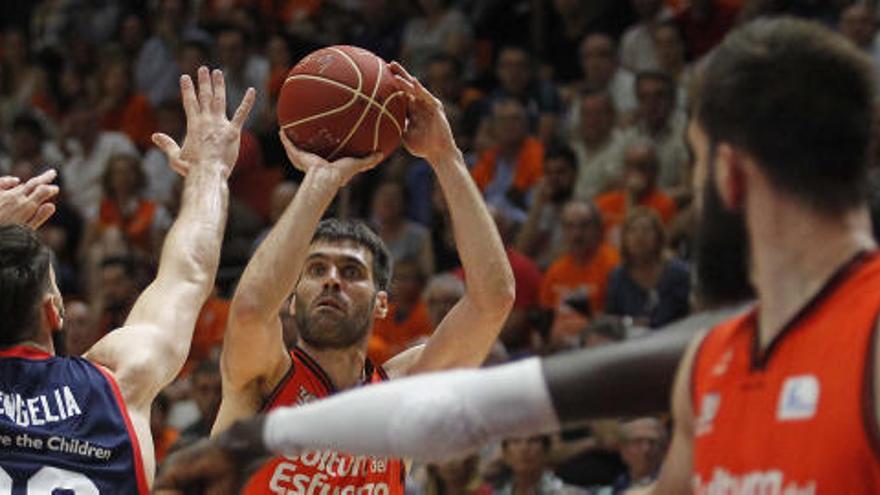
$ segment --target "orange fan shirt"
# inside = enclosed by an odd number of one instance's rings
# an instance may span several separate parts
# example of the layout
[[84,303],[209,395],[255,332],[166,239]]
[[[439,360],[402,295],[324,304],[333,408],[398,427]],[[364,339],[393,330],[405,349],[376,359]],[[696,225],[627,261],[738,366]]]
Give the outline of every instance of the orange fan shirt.
[[[595,203],[601,214],[604,228],[606,232],[623,223],[628,213],[627,202],[627,193],[621,190],[617,190],[599,195],[595,199]],[[667,228],[677,213],[677,208],[674,200],[660,190],[655,188],[651,193],[644,196],[638,205],[652,209],[657,213]]]
[[873,388],[875,342],[880,302],[880,255],[866,252],[840,269],[819,294],[791,321],[762,354],[759,350],[755,310],[715,328],[703,341],[694,360],[692,382],[695,423],[693,493],[697,495],[720,494],[880,494],[880,462]]
[[563,255],[550,265],[542,281],[539,297],[541,307],[545,309],[556,309],[563,298],[571,292],[582,288],[587,290],[592,309],[594,313],[601,311],[605,305],[608,277],[612,270],[619,265],[620,261],[619,253],[607,243],[603,243],[592,258],[583,264],[578,263],[570,254]]
[[409,344],[419,337],[432,334],[432,329],[428,317],[426,304],[423,300],[419,300],[416,305],[404,319],[398,321],[398,306],[393,303],[389,305],[389,311],[385,318],[375,320],[368,348],[368,355],[373,362],[382,363],[406,349]]
[[[405,466],[402,460],[368,456],[357,456],[331,451],[308,451],[296,457],[276,457],[260,467],[241,492],[247,495],[289,493],[314,494],[404,495]],[[332,395],[336,390],[329,378],[319,365],[302,349],[296,348],[291,352],[292,364],[290,370],[260,412],[265,412],[283,406],[300,405]],[[384,371],[367,360],[364,371],[364,385],[388,380]],[[356,411],[352,419],[356,421]]]

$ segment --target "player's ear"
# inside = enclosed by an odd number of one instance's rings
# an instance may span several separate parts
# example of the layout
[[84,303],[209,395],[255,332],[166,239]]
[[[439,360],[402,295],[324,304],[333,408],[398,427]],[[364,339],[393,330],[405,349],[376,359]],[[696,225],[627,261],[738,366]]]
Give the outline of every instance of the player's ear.
[[715,185],[725,208],[736,211],[741,208],[744,199],[745,187],[744,161],[749,158],[741,151],[727,143],[718,143],[715,165]]
[[287,309],[289,315],[294,316],[295,314],[295,302],[296,298],[295,294],[294,294],[290,296]]
[[63,325],[63,308],[60,302],[56,300],[55,296],[51,294],[47,294],[42,301],[42,308],[44,317],[51,332],[57,332],[61,330]]
[[374,318],[384,319],[387,316],[389,308],[388,305],[388,295],[386,291],[378,291],[375,297],[375,301]]

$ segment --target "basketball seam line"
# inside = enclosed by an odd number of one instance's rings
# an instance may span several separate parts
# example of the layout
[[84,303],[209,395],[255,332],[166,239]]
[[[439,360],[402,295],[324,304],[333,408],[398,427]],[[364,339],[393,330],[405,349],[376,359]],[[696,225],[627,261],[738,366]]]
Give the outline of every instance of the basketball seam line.
[[[390,112],[376,101],[365,94],[356,89],[328,78],[304,74],[298,74],[287,78],[285,85],[290,81],[298,79],[307,79],[329,84],[353,93],[355,98],[360,98],[366,101],[370,105],[377,107],[385,116],[391,119],[399,134],[403,133],[401,126]],[[292,127],[335,113],[346,110],[350,104],[346,104],[344,108],[340,107],[323,113],[319,115],[307,117],[303,119],[283,125],[281,129],[286,129]],[[403,91],[399,91],[390,97]]]
[[[363,111],[358,119],[348,132],[348,134],[329,156],[327,160],[332,160],[339,152],[350,140],[352,136],[356,133],[364,119],[371,109],[371,105],[366,105]],[[374,100],[380,84],[382,75],[384,62],[375,57],[378,64],[378,69],[370,100]],[[363,79],[362,73],[358,65],[345,52],[339,51],[342,55],[351,61],[359,75],[359,80]],[[382,119],[381,111],[376,121]],[[375,143],[371,152],[375,152],[376,148]]]
[[[358,80],[358,85],[357,89],[342,85],[347,89],[351,90],[353,94],[350,100],[343,104],[337,107],[318,114],[309,116],[294,122],[283,125],[281,128],[285,130],[289,128],[326,117],[346,110],[354,104],[357,100],[362,88],[363,83],[362,74],[354,61],[346,56],[345,58],[355,69]],[[288,76],[284,82],[283,87],[289,81],[296,79],[299,76]],[[317,76],[309,76],[327,82],[334,82],[334,81]],[[332,50],[341,54],[346,55],[340,50],[332,48]]]
[[[382,114],[387,113],[387,107],[389,102],[395,98],[400,95],[405,94],[405,91],[397,91],[388,96],[384,101],[382,105],[381,112]],[[379,136],[379,132],[381,125],[382,120],[380,115],[376,120],[374,128],[374,142],[373,146],[374,150],[378,147]],[[391,118],[397,128],[400,135],[402,135],[400,128],[395,119]]]

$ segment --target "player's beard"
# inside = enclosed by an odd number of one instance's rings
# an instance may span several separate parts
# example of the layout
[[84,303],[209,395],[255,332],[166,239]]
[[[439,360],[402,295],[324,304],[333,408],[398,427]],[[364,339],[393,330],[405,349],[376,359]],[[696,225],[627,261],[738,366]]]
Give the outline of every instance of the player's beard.
[[712,145],[708,165],[709,169],[703,188],[701,209],[698,213],[698,220],[695,245],[696,271],[696,292],[701,303],[708,307],[728,305],[754,298],[754,291],[749,278],[749,237],[741,209],[733,211],[725,207],[715,186],[714,173],[714,147]]
[[353,305],[353,314],[347,315],[334,311],[309,314],[306,304],[301,298],[296,298],[294,317],[299,336],[309,346],[319,349],[344,349],[352,346],[362,341],[371,328],[375,304],[375,300],[371,299],[369,303]]

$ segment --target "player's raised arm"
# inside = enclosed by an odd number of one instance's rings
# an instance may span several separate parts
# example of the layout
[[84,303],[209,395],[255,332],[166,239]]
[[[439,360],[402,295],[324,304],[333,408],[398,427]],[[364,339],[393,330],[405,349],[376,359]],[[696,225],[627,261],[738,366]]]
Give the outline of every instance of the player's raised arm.
[[289,368],[289,356],[282,340],[282,329],[278,313],[283,303],[293,290],[299,277],[313,236],[319,221],[338,191],[353,175],[376,165],[381,157],[378,153],[364,159],[344,158],[331,163],[315,155],[297,149],[282,131],[280,137],[291,163],[305,174],[297,194],[255,252],[243,273],[232,300],[228,325],[224,338],[221,366],[223,376],[224,398],[214,430],[221,430],[244,411],[249,415],[253,413],[253,407],[243,403],[238,408],[237,401],[252,402],[268,394]]
[[424,158],[431,164],[450,209],[455,240],[466,276],[466,293],[439,325],[421,352],[406,353],[386,364],[386,369],[393,374],[407,374],[458,367],[477,366],[483,362],[508,315],[514,300],[515,284],[511,268],[499,234],[480,193],[468,172],[461,153],[456,146],[441,103],[399,65],[393,62],[390,68],[410,98],[407,130],[403,141],[411,154]]
[[201,307],[213,287],[227,214],[228,193],[227,180],[238,157],[241,127],[253,104],[255,92],[250,88],[231,121],[226,116],[225,84],[222,72],[201,67],[198,72],[198,91],[188,76],[181,77],[182,98],[187,120],[187,133],[181,149],[168,135],[154,134],[154,141],[168,156],[173,167],[185,175],[180,212],[165,240],[156,278],[136,301],[123,328],[111,332],[86,353],[85,357],[108,368],[116,377],[127,405],[133,414],[144,413],[148,416],[151,403],[159,391],[176,376],[188,355],[195,322]]

